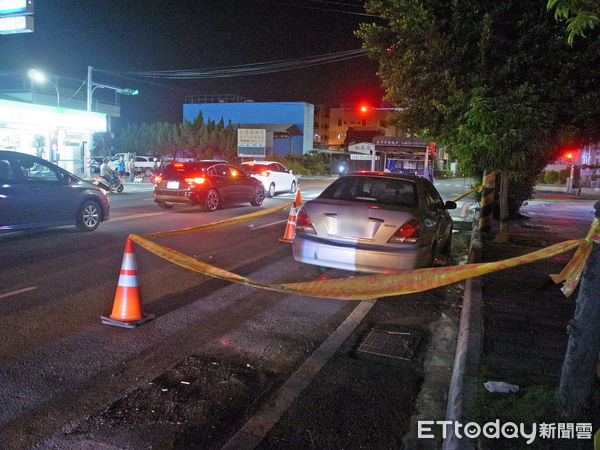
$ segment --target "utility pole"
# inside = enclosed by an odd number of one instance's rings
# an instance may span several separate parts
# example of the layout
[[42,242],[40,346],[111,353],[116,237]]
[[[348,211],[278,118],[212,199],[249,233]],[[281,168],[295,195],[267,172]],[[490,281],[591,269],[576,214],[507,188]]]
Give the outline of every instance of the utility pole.
[[92,66],[88,66],[87,77],[87,107],[86,111],[91,113],[92,109],[92,74],[93,68]]
[[[600,303],[597,298],[600,290],[600,243],[591,241],[592,248],[582,273],[576,305],[575,316],[569,323],[567,330],[569,335],[567,349],[562,368],[559,388],[556,395],[561,412],[574,415],[579,413],[589,404],[596,376],[595,370],[600,349],[600,329],[598,325],[600,318]],[[600,220],[600,200],[595,205],[595,221]],[[593,239],[591,230],[586,239]]]

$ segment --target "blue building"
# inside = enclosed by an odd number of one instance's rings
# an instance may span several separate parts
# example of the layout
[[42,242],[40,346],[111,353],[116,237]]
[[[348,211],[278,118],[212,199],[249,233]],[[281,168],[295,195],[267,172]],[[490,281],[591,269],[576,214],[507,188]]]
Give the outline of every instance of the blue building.
[[[192,122],[201,112],[205,121],[210,120],[217,122],[223,119],[226,124],[230,122],[235,125],[242,125],[246,126],[253,125],[271,125],[273,129],[271,132],[279,133],[274,136],[276,144],[279,139],[279,144],[272,147],[273,153],[283,155],[308,153],[313,147],[314,111],[314,105],[303,102],[264,102],[236,101],[238,97],[221,97],[200,97],[188,96],[183,107],[183,119]],[[287,138],[282,131],[289,130],[292,125],[301,133],[289,133]],[[282,143],[282,139],[290,139]]]

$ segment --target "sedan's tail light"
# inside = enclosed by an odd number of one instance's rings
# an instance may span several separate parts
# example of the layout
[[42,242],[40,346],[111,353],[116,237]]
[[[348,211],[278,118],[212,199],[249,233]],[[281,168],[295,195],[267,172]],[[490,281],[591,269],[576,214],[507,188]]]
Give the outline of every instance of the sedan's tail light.
[[162,181],[162,177],[160,175],[156,175],[156,176],[152,178],[154,179],[151,181],[155,184],[159,184]]
[[202,184],[205,182],[205,178],[201,177],[197,177],[193,178],[185,178],[185,182],[186,182],[191,185],[196,184]]
[[308,215],[304,209],[305,208],[301,208],[298,213],[296,221],[296,230],[306,233],[313,234],[317,234],[312,224],[309,219]]
[[261,175],[267,177],[269,176],[271,172],[268,170],[266,170],[262,172]]
[[392,236],[388,241],[390,243],[415,243],[419,240],[421,232],[421,226],[419,222],[414,219],[411,219],[403,224]]

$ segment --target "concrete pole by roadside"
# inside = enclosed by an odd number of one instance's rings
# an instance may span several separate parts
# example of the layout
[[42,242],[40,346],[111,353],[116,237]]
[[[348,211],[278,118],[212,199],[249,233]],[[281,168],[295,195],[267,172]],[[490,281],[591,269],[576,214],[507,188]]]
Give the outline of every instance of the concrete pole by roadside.
[[[575,415],[583,411],[589,402],[596,376],[595,370],[600,349],[600,303],[598,295],[600,291],[600,244],[594,242],[582,274],[576,305],[575,315],[568,325],[567,330],[569,335],[567,349],[562,368],[559,388],[556,395],[561,412],[570,415]],[[600,219],[600,200],[595,205],[595,217]]]

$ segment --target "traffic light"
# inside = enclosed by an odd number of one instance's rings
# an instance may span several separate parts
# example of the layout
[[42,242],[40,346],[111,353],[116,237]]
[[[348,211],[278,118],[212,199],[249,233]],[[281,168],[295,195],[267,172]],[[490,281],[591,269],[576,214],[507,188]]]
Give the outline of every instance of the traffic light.
[[571,151],[567,152],[566,152],[564,156],[565,156],[565,158],[568,162],[572,162],[573,158],[573,152],[569,152]]

